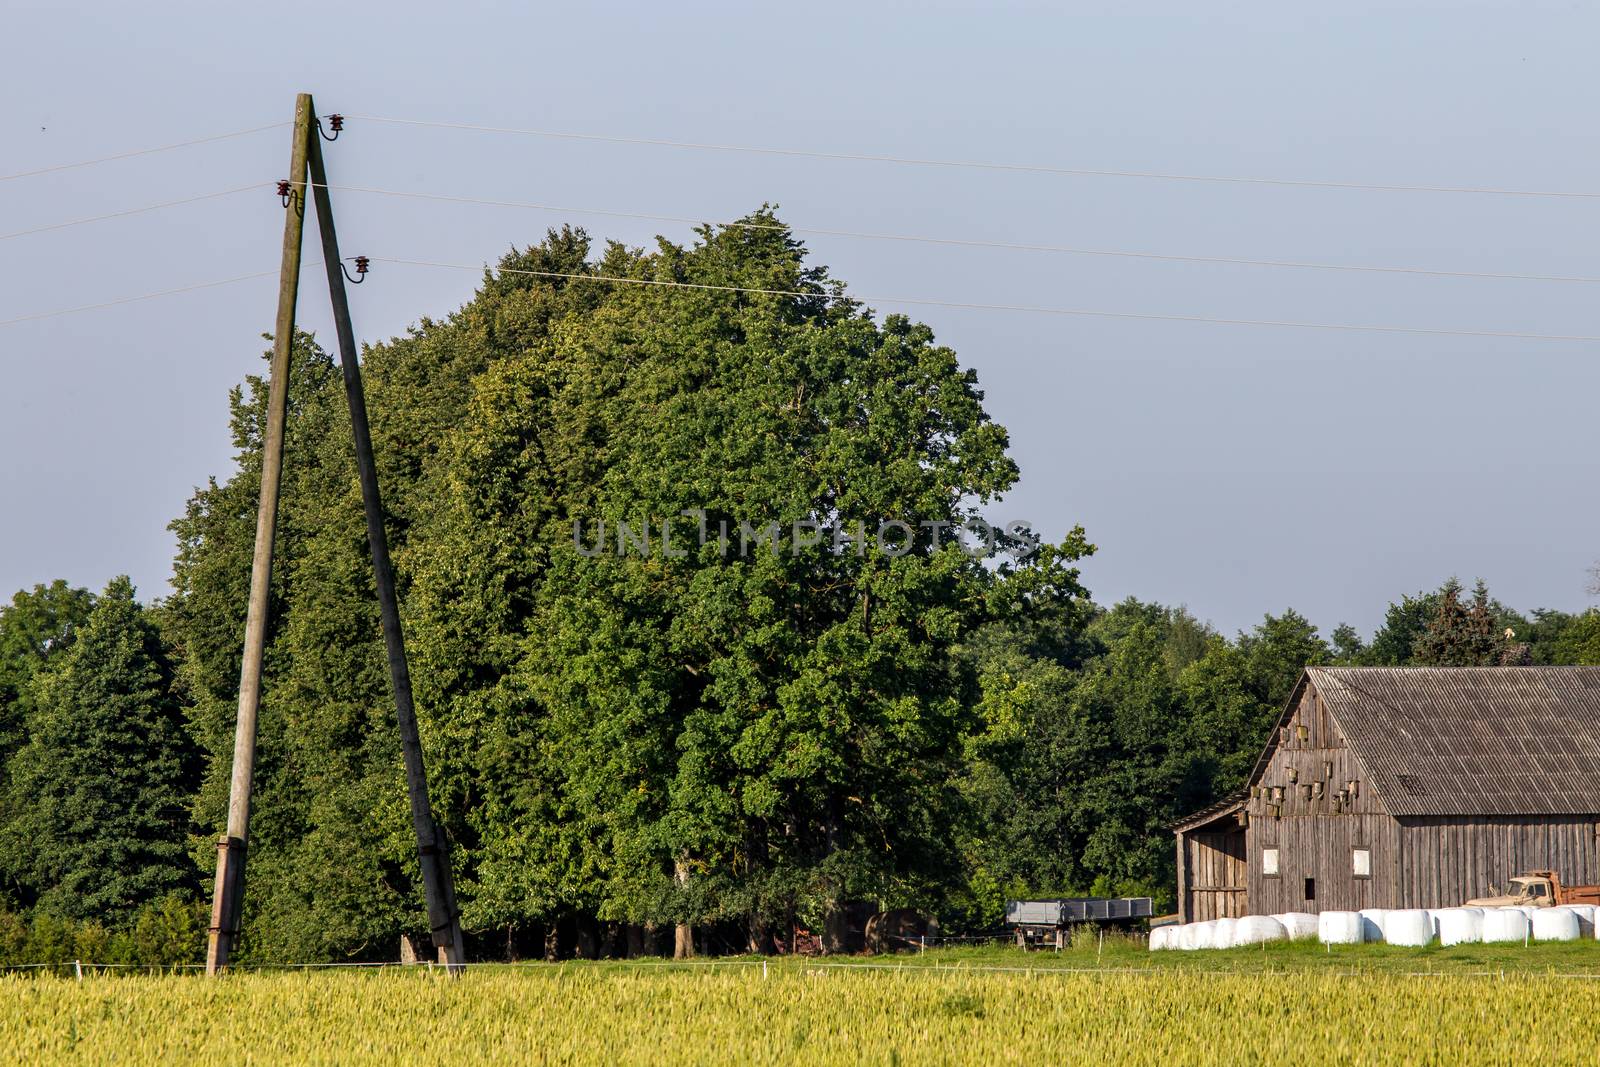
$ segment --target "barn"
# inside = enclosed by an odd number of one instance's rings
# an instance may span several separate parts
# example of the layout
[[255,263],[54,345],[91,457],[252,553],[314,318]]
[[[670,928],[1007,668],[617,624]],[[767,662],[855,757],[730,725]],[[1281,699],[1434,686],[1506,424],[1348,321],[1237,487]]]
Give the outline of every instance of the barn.
[[1600,883],[1600,667],[1364,668],[1311,667],[1301,676],[1243,792],[1175,823],[1179,911],[1182,921],[1294,911],[1443,907],[1477,897],[1526,869],[1553,869],[1568,883]]

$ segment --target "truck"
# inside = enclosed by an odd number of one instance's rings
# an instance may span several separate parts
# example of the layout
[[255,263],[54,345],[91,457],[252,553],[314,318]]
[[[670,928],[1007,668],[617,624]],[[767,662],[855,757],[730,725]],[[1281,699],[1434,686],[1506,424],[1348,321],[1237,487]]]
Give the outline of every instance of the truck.
[[1073,897],[1036,900],[1015,900],[1006,902],[1005,924],[1013,929],[1017,946],[1024,948],[1051,945],[1057,948],[1065,947],[1068,929],[1073,925],[1094,924],[1128,925],[1153,916],[1153,903],[1150,897],[1124,898]]
[[1505,893],[1496,895],[1492,886],[1491,895],[1466,901],[1466,906],[1493,907],[1518,906],[1546,907],[1573,904],[1600,905],[1600,885],[1567,886],[1562,883],[1558,874],[1551,870],[1533,870],[1511,878]]

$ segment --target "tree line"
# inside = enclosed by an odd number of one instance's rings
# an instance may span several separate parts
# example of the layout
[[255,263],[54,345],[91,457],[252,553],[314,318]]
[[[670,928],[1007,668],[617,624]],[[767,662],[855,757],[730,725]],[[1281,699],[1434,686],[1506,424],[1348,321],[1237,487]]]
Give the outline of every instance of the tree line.
[[[1094,549],[1081,529],[1044,544],[1000,532],[998,563],[934,534],[981,517],[1019,475],[973,375],[923,326],[896,315],[877,321],[765,209],[686,246],[593,248],[584,232],[565,228],[506,256],[461,310],[365,350],[367,390],[436,812],[449,839],[463,916],[476,956],[840,949],[860,912],[911,907],[958,931],[993,926],[1009,896],[1093,894],[1174,896],[1170,821],[1239,787],[1304,664],[1600,663],[1600,613],[1516,612],[1455,582],[1398,600],[1370,640],[1342,625],[1327,638],[1292,609],[1228,638],[1178,606],[1094,603],[1077,567]],[[59,582],[19,593],[0,613],[0,963],[81,944],[143,962],[197,952],[227,795],[267,383],[251,376],[229,396],[237,469],[199,489],[177,520],[172,595],[144,606],[123,577],[96,594]],[[297,336],[264,685],[241,961],[296,962],[393,957],[398,937],[426,931],[339,369],[312,336]],[[907,552],[811,542],[730,554],[704,534],[745,520],[869,529],[893,519],[912,532]],[[574,537],[575,523],[670,522],[674,552],[595,552]],[[769,292],[734,292],[587,281],[586,274]]]

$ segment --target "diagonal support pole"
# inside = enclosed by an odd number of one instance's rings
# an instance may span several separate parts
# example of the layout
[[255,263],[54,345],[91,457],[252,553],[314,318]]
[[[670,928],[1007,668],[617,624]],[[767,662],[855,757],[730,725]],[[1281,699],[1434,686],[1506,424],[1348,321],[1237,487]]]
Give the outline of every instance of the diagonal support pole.
[[218,842],[218,860],[207,955],[207,973],[214,975],[226,969],[240,926],[263,661],[270,604],[271,578],[284,445],[288,392],[305,212],[307,153],[312,137],[313,107],[309,93],[297,96],[289,176],[290,194],[285,214],[278,306],[270,368],[267,422],[264,431],[257,524],[248,605],[226,835]]
[[440,961],[452,975],[459,975],[464,963],[463,943],[446,842],[432,814],[391,562],[388,549],[366,405],[319,136],[310,135],[309,171],[333,309],[390,676],[402,744],[411,812],[415,829],[431,933]]

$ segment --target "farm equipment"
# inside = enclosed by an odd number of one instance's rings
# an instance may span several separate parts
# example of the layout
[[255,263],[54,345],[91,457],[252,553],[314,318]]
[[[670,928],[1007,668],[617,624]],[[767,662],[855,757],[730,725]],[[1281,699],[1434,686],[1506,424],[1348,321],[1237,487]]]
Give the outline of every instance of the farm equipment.
[[1516,906],[1546,907],[1570,904],[1587,904],[1600,905],[1600,885],[1564,886],[1557,873],[1549,870],[1534,870],[1512,878],[1505,893],[1466,901],[1467,906],[1495,907]]
[[1153,916],[1152,898],[1121,898],[1075,897],[1025,901],[1008,901],[1006,908],[1005,923],[1014,929],[1017,947],[1039,947],[1050,944],[1058,948],[1065,946],[1070,926],[1089,924],[1125,926]]

